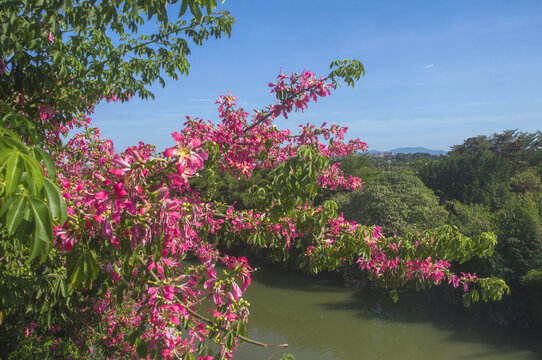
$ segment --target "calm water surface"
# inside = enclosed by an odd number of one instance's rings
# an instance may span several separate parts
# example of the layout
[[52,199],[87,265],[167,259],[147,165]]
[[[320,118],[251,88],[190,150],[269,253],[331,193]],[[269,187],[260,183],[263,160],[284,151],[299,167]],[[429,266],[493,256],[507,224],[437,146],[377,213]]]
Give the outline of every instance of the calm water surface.
[[[250,303],[249,337],[268,343],[276,344],[289,343],[289,348],[274,355],[272,359],[279,359],[283,353],[293,353],[297,360],[330,359],[352,360],[387,359],[440,360],[472,359],[495,360],[515,359],[528,360],[542,359],[542,333],[529,330],[508,330],[481,324],[463,314],[447,313],[438,309],[431,309],[410,299],[400,298],[398,305],[393,305],[386,296],[376,298],[368,293],[364,295],[351,289],[346,289],[335,279],[312,279],[299,274],[267,269],[261,269],[253,275],[253,282],[245,296]],[[276,348],[266,349],[244,343],[234,358],[243,360],[268,359],[275,353]]]

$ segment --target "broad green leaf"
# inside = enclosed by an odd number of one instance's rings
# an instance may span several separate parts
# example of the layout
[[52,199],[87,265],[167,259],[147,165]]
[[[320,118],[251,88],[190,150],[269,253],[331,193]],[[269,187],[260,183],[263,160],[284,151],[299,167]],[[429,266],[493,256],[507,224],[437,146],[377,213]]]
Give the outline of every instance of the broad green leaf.
[[94,280],[98,277],[98,272],[99,270],[97,260],[97,256],[93,249],[85,252],[84,255],[85,261],[84,265],[85,275],[85,286],[90,289]]
[[247,336],[247,330],[246,325],[244,322],[240,321],[238,322],[237,323],[236,332],[236,336]]
[[194,0],[188,0],[188,4],[192,13],[197,20],[198,18],[198,20],[202,18],[202,15],[200,7],[198,3]]
[[68,253],[67,260],[67,275],[73,288],[80,288],[82,284],[84,274],[83,267],[83,261],[84,263],[83,255],[80,251],[73,250]]
[[136,350],[139,356],[143,358],[146,358],[148,353],[148,346],[147,342],[143,341],[142,341],[136,346]]
[[11,206],[15,200],[16,200],[17,196],[11,196],[3,199],[2,207],[0,210],[0,216],[2,216],[7,212],[8,212],[11,207]]
[[183,0],[181,6],[179,13],[179,17],[182,17],[186,12],[188,5],[188,0]]
[[49,153],[39,148],[35,147],[31,150],[35,158],[39,161],[43,161],[45,165],[47,172],[47,177],[51,179],[56,180],[57,176],[56,167],[53,159]]
[[49,209],[44,201],[36,197],[27,197],[27,203],[30,209],[32,217],[33,215],[34,230],[32,238],[31,246],[30,260],[41,254],[41,260],[43,261],[50,250],[53,242],[52,223]]
[[211,15],[216,5],[216,1],[210,0],[206,0],[206,5],[207,15]]
[[68,286],[65,278],[62,278],[60,281],[60,287],[61,293],[64,298],[66,298],[68,293]]
[[236,338],[233,332],[232,333],[231,331],[226,334],[226,346],[228,349],[232,349],[235,345],[235,338]]
[[48,312],[47,313],[47,323],[49,329],[51,327],[52,317],[52,308],[49,308]]
[[60,191],[56,185],[52,181],[45,177],[44,187],[50,211],[52,218],[58,218],[60,226],[64,223],[67,218],[67,207],[64,199]]
[[[11,136],[2,136],[4,137],[0,137],[0,148],[13,148],[18,150],[22,153],[25,154],[29,154],[29,150],[28,149],[18,138],[19,137]],[[9,132],[6,134],[10,135],[14,133],[13,132]]]
[[5,196],[9,196],[12,193],[17,189],[21,179],[23,168],[18,152],[14,151],[10,157],[7,160],[5,164],[6,165],[5,180]]
[[10,198],[9,206],[9,210],[7,211],[6,222],[5,224],[7,229],[10,234],[13,234],[23,219],[24,215],[25,206],[26,206],[25,196],[21,195],[17,196],[14,196]]
[[25,182],[27,183],[33,195],[37,196],[40,191],[42,190],[44,182],[44,177],[43,170],[39,162],[34,158],[29,155],[23,154],[21,156],[24,162],[24,167],[27,173],[26,180]]

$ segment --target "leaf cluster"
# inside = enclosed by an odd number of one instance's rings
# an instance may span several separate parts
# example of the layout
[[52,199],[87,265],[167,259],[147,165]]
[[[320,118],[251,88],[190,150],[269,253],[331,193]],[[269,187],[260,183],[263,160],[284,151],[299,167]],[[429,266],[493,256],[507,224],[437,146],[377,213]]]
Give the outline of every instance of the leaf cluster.
[[40,256],[43,261],[53,246],[53,225],[62,225],[67,218],[66,204],[56,183],[57,175],[54,161],[47,152],[37,147],[28,147],[21,142],[18,136],[14,131],[0,127],[0,220],[10,235],[16,234],[20,239],[29,239],[30,259]]
[[[223,35],[230,36],[234,18],[226,12],[215,12],[218,0],[128,0],[94,1],[64,0],[38,1],[18,0],[4,2],[0,14],[0,58],[4,66],[0,75],[0,103],[14,105],[32,119],[38,119],[41,106],[54,106],[56,113],[53,119],[58,123],[69,121],[78,113],[86,113],[103,98],[114,98],[124,101],[136,95],[145,98],[154,97],[148,87],[156,81],[165,84],[164,75],[176,79],[180,75],[188,74],[189,66],[187,58],[190,53],[190,43],[200,45],[210,37],[219,38]],[[35,120],[35,126],[52,128],[50,124],[41,124]]]

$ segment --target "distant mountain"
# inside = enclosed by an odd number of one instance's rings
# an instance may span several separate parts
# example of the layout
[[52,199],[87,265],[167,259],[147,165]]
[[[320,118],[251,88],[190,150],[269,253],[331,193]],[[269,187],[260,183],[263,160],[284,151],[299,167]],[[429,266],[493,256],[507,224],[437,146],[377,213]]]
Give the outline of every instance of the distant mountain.
[[386,152],[390,152],[394,154],[403,153],[407,153],[411,154],[418,153],[428,153],[432,155],[444,155],[448,152],[441,150],[433,150],[422,147],[406,147],[402,148],[398,148],[387,151],[373,150],[369,150],[368,153],[371,154],[381,153]]
[[432,155],[444,155],[448,152],[441,150],[433,150],[422,147],[407,147],[403,148],[398,148],[390,150],[393,154],[404,153],[414,154],[415,153],[428,153]]

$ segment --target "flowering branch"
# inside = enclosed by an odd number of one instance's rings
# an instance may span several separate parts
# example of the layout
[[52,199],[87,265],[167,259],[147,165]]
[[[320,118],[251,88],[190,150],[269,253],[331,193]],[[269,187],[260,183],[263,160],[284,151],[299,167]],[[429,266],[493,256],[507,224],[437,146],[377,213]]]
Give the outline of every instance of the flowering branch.
[[[288,344],[268,344],[251,339],[241,335],[234,335],[239,339],[247,343],[248,343],[266,348],[271,347],[276,347],[285,348],[289,346]],[[193,310],[189,307],[185,307],[186,311],[193,316],[202,321],[212,326],[216,326],[215,322],[207,318]],[[148,270],[151,275],[155,281],[159,282],[161,281],[158,277],[152,270]],[[140,262],[144,268],[148,268],[148,265],[140,258]],[[175,295],[173,299],[179,303],[183,303]],[[226,333],[229,330],[222,327],[219,328]]]

